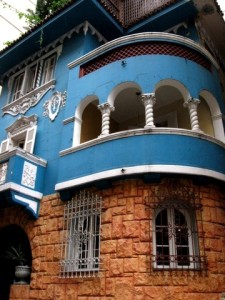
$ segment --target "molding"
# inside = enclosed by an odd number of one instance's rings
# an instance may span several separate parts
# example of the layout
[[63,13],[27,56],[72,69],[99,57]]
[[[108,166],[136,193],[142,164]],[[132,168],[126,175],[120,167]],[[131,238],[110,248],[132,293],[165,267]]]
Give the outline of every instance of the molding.
[[177,35],[164,32],[163,33],[153,32],[145,32],[143,33],[133,34],[115,39],[99,47],[85,55],[79,58],[68,64],[68,68],[71,69],[81,64],[83,64],[90,60],[91,60],[112,49],[117,48],[123,45],[140,42],[151,41],[156,41],[154,40],[172,42],[184,45],[195,50],[199,52],[209,59],[212,64],[219,70],[219,66],[216,61],[210,53],[203,47],[199,44],[188,38]]
[[119,139],[125,138],[138,135],[148,135],[157,134],[176,135],[180,135],[189,136],[194,138],[198,138],[204,140],[214,143],[225,149],[225,143],[213,137],[198,131],[188,130],[177,128],[159,128],[155,127],[155,128],[140,129],[130,130],[113,133],[107,134],[109,135],[100,136],[97,138],[93,140],[88,141],[74,147],[73,147],[60,151],[60,156],[64,156],[75,152],[84,149],[109,141]]
[[12,190],[23,194],[28,196],[33,197],[40,200],[42,199],[43,195],[42,193],[35,191],[33,191],[29,189],[18,184],[11,182],[9,182],[2,185],[0,185],[0,192],[11,189]]
[[27,160],[43,167],[46,167],[47,165],[47,161],[28,152],[19,147],[14,147],[16,148],[12,148],[10,151],[0,154],[0,163],[4,162],[4,161],[8,160],[12,157],[16,155],[17,155]]
[[66,124],[72,123],[76,120],[75,116],[73,116],[68,118],[64,120],[63,121],[63,125],[68,125]]
[[30,211],[33,211],[31,212],[35,215],[33,216],[37,216],[38,210],[38,203],[36,201],[22,197],[18,195],[14,195],[15,200],[18,202],[18,201],[23,204],[26,203],[28,206]]
[[26,116],[19,116],[18,118],[13,124],[6,128],[7,133],[11,136],[17,135],[18,134],[26,130],[32,126],[37,125],[37,121],[38,117],[37,115],[32,115],[28,117]]
[[62,51],[62,44],[66,38],[70,39],[74,33],[78,34],[83,31],[83,34],[86,35],[88,31],[90,31],[92,35],[96,35],[98,39],[99,42],[103,42],[106,43],[107,41],[101,34],[101,33],[92,26],[88,21],[84,21],[84,22],[75,27],[45,47],[31,56],[29,57],[21,63],[8,71],[8,72],[4,74],[4,77],[8,77],[20,70],[25,66],[29,64],[35,60],[42,58],[46,55],[48,55],[52,52],[57,51],[57,56],[58,58]]
[[[51,43],[51,44],[47,46],[41,50],[37,52],[23,61],[19,64],[7,71],[2,77],[9,77],[16,73],[17,71],[21,71],[23,68],[32,63],[36,60],[39,61],[40,59],[44,59],[45,57],[50,55],[55,52],[57,52],[57,58],[59,57],[62,51],[62,45],[57,46],[56,44]],[[52,50],[50,49],[53,48]]]
[[63,182],[59,183],[55,185],[55,190],[58,191],[70,188],[104,179],[108,179],[118,177],[137,174],[150,173],[166,173],[179,174],[198,175],[210,177],[223,181],[225,181],[225,174],[214,171],[208,169],[193,167],[186,166],[168,165],[141,165],[139,166],[127,167],[109,170],[81,177]]
[[47,83],[28,93],[22,97],[14,101],[2,108],[3,114],[9,114],[13,116],[15,116],[19,114],[24,114],[32,107],[36,106],[43,97],[50,89],[54,89],[55,85],[54,85],[56,81],[52,80]]

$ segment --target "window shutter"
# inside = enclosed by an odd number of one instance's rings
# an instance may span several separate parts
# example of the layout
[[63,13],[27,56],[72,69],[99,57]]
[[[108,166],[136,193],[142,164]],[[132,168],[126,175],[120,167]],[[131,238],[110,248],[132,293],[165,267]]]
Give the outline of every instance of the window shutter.
[[9,150],[9,139],[5,139],[7,140],[3,140],[1,143],[0,148],[0,153],[3,153]]
[[34,127],[29,128],[27,131],[25,142],[24,149],[25,150],[28,152],[33,153],[34,146],[36,134],[37,128],[37,126],[32,126]]

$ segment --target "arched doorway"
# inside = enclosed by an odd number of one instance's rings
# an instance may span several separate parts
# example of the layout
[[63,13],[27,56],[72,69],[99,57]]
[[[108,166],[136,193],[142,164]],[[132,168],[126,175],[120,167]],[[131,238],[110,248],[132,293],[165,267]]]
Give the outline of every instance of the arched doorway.
[[[10,284],[16,283],[15,272],[15,261],[9,260],[6,256],[7,251],[12,247],[16,248],[20,245],[24,250],[25,255],[26,259],[28,265],[31,266],[32,262],[32,258],[30,244],[27,236],[23,229],[17,225],[8,225],[0,230],[0,267],[0,300],[9,300]],[[28,282],[31,280],[28,278]]]

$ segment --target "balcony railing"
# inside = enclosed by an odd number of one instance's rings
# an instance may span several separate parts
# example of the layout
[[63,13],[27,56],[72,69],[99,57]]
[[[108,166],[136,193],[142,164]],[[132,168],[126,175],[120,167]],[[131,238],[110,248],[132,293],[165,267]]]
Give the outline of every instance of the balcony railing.
[[99,0],[102,5],[117,19],[121,22],[124,27],[128,27],[133,24],[137,22],[143,18],[152,14],[178,1],[179,0],[126,0],[122,1],[116,0]]

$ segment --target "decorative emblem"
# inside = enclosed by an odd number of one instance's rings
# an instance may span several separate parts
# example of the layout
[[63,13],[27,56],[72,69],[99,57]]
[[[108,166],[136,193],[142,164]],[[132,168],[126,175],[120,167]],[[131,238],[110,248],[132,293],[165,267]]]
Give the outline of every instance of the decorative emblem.
[[6,176],[8,168],[8,163],[4,163],[0,164],[0,184],[4,184],[6,180]]
[[37,104],[47,92],[49,90],[54,88],[53,84],[35,94],[29,97],[25,97],[21,99],[19,99],[11,103],[4,108],[3,109],[3,113],[5,114],[9,114],[15,116],[19,114],[25,114],[29,109]]
[[34,189],[35,185],[37,170],[37,166],[34,165],[25,161],[24,164],[22,176],[21,184]]
[[45,102],[43,106],[45,110],[43,114],[43,116],[48,116],[52,122],[54,120],[58,114],[60,109],[61,109],[65,106],[67,94],[66,90],[64,93],[58,92],[53,93],[52,97],[48,100]]

